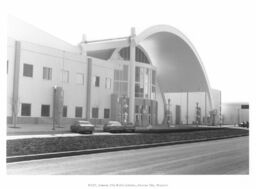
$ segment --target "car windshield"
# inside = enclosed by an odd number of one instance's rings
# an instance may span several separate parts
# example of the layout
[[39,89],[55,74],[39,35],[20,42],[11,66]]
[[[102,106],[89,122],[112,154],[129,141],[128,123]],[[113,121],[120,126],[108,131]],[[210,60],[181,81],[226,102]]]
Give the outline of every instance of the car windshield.
[[115,126],[120,126],[121,124],[121,123],[114,121],[112,121],[108,123],[108,125]]
[[77,121],[77,123],[82,124],[92,124],[88,121]]

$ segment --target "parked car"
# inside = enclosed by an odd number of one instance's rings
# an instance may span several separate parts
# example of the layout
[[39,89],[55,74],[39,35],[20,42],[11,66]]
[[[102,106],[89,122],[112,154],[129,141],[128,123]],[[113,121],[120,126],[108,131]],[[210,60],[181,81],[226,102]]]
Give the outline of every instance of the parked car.
[[88,121],[83,120],[79,120],[77,121],[76,121],[72,124],[70,128],[71,128],[71,132],[80,133],[88,133],[92,134],[95,128],[95,126]]
[[124,126],[119,122],[117,121],[109,121],[108,123],[104,125],[103,130],[105,132],[124,132],[125,130]]
[[109,121],[108,123],[104,125],[103,130],[105,132],[133,132],[135,131],[135,127],[132,123],[128,123],[123,125],[119,122],[117,121]]
[[135,125],[132,124],[132,123],[128,123],[124,125],[125,127],[125,131],[128,132],[135,132]]
[[244,122],[246,121],[242,122],[239,124],[239,127],[242,127],[249,128],[249,122],[248,121]]

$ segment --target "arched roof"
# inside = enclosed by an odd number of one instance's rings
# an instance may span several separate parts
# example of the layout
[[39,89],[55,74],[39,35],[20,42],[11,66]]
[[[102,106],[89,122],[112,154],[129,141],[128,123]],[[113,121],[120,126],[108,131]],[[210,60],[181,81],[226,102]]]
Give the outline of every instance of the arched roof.
[[210,85],[205,69],[201,60],[196,50],[190,41],[181,32],[174,28],[170,26],[164,25],[157,25],[145,30],[140,34],[135,37],[136,45],[140,45],[147,53],[153,65],[157,67],[158,82],[163,93],[174,92],[187,92],[206,91],[208,94],[211,108],[213,108],[211,89]]

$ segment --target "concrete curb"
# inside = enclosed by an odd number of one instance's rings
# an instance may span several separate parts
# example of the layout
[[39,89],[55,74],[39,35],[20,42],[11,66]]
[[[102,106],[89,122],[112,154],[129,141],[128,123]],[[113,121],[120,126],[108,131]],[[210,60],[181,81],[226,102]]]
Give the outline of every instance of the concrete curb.
[[61,157],[70,156],[80,155],[91,154],[107,152],[119,151],[124,150],[129,150],[154,147],[162,146],[179,144],[190,143],[208,141],[214,140],[218,140],[232,138],[239,137],[248,136],[248,134],[242,134],[240,135],[234,135],[221,137],[207,138],[198,139],[192,140],[187,140],[177,141],[165,142],[149,144],[133,145],[128,146],[112,147],[106,148],[92,149],[82,150],[72,151],[56,152],[52,153],[34,154],[29,155],[13,156],[7,156],[6,161],[7,163],[24,161],[41,159],[45,159]]

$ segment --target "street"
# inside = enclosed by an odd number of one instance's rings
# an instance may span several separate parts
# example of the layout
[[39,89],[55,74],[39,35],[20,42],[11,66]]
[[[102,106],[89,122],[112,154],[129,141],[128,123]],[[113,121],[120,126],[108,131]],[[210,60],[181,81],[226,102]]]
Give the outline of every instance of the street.
[[7,165],[7,174],[20,174],[24,175],[45,174],[59,174],[63,175],[67,174],[80,175],[96,175],[100,174],[107,175],[107,174],[114,175],[146,175],[151,174],[156,175],[167,174],[249,174],[249,137],[239,137],[237,138],[225,139],[221,140],[175,145],[133,150],[128,150],[95,154],[66,157],[49,159],[35,160],[23,162],[9,163]]

